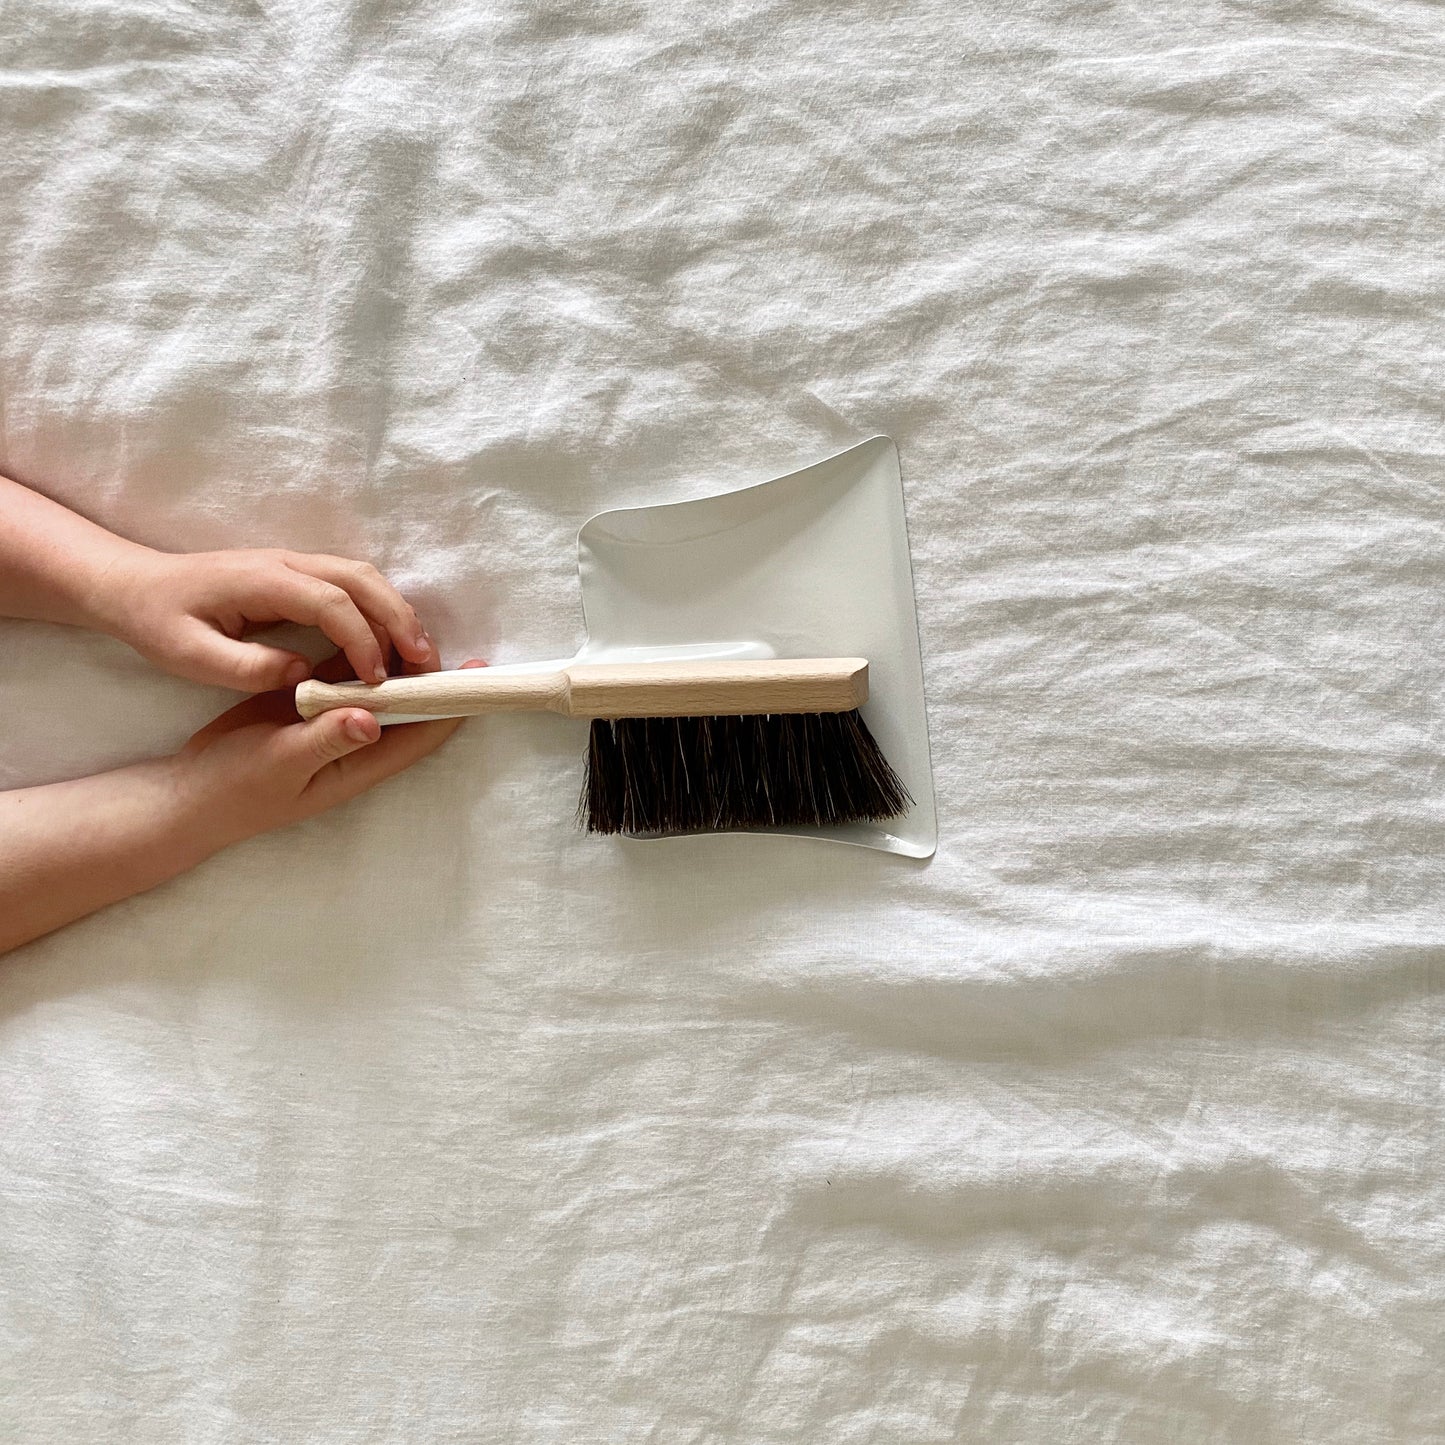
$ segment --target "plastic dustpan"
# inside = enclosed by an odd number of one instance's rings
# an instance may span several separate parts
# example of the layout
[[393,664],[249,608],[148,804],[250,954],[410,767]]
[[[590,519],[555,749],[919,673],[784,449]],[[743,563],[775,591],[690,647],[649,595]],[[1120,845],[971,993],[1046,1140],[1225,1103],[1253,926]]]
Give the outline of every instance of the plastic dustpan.
[[[571,662],[626,662],[713,658],[864,657],[869,663],[870,698],[862,711],[869,728],[916,802],[902,818],[828,828],[781,827],[757,830],[828,839],[923,858],[936,851],[937,830],[915,605],[897,449],[889,437],[875,436],[808,467],[751,487],[705,498],[605,511],[589,519],[578,533],[579,573],[588,639]],[[558,661],[501,665],[494,673],[554,670]]]

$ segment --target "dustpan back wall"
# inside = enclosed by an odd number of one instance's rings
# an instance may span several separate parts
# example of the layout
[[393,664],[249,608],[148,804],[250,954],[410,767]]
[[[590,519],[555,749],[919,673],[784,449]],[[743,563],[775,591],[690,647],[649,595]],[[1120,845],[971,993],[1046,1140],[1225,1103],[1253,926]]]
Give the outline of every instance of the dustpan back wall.
[[[1438,1061],[1443,829],[1438,798],[1440,186],[1440,11],[1386,0],[1139,7],[991,4],[529,5],[37,0],[0,9],[0,466],[131,536],[170,549],[277,544],[370,557],[420,602],[450,658],[567,654],[580,638],[572,536],[591,511],[756,482],[879,429],[899,439],[913,539],[943,836],[932,865],[775,838],[600,846],[571,831],[581,733],[557,720],[470,724],[441,755],[346,811],[263,840],[0,963],[0,1435],[18,1440],[251,1441],[1392,1441],[1439,1433]],[[227,699],[162,677],[103,640],[4,623],[2,783],[59,778],[171,747]]]

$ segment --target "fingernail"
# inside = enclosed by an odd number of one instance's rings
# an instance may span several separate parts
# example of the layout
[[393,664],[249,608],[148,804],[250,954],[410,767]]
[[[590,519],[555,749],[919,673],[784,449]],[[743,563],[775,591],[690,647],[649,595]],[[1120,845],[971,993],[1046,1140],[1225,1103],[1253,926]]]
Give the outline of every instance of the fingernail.
[[344,730],[349,738],[354,741],[360,743],[368,742],[371,736],[370,731],[366,724],[361,718],[353,716],[347,719],[344,725]]
[[386,681],[388,675],[384,664],[378,663],[373,670],[373,682],[378,683]]
[[311,670],[308,663],[298,660],[289,666],[284,675],[284,683],[288,686],[296,686],[309,677]]
[[420,631],[415,635],[414,642],[414,648],[424,655],[430,655],[433,648],[433,644],[425,632]]

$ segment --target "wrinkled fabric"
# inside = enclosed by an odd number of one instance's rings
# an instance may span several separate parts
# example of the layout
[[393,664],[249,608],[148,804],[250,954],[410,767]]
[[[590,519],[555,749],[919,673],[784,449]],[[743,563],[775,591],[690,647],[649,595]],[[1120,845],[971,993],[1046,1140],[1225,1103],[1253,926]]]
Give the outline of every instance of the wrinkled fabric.
[[[581,638],[573,535],[593,510],[734,488],[806,464],[873,430],[899,441],[913,545],[942,835],[931,864],[788,838],[591,841],[573,829],[583,729],[557,718],[472,721],[436,756],[346,809],[264,838],[0,961],[0,1438],[47,1442],[944,1442],[1387,1442],[1442,1439],[1442,691],[1441,130],[1445,13],[1419,0],[1211,0],[1167,8],[1061,3],[385,3],[379,0],[18,0],[0,8],[0,468],[131,537],[168,550],[273,544],[370,558],[415,600],[449,660],[566,655]],[[116,642],[52,626],[2,623],[0,786],[65,778],[171,749],[229,698],[156,673]]]

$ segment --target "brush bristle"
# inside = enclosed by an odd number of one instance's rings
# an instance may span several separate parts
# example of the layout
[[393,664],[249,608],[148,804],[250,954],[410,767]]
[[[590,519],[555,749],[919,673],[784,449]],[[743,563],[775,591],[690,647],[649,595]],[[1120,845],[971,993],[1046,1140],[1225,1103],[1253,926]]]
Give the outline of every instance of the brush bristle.
[[906,812],[914,800],[881,751],[857,710],[836,713],[593,720],[579,818],[591,833],[670,833],[804,825],[819,826],[888,819]]

